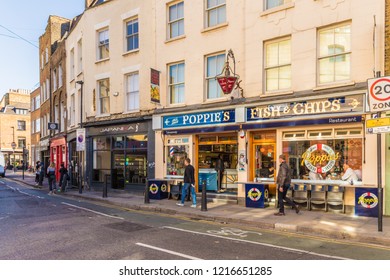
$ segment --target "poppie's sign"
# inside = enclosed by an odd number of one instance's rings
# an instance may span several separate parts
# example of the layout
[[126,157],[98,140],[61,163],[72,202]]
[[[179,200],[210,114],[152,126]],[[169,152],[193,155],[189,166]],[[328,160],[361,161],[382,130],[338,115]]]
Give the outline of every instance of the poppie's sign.
[[330,146],[323,144],[315,144],[310,147],[302,154],[302,158],[301,165],[305,165],[310,171],[317,173],[325,173],[331,170],[335,165],[336,160],[340,159],[341,156],[339,152],[335,153],[335,152]]

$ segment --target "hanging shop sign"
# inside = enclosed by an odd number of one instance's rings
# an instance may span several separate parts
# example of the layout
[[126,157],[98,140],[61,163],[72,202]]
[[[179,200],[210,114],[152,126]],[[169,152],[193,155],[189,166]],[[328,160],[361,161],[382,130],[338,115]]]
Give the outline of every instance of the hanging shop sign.
[[389,111],[390,109],[390,77],[382,77],[378,78],[370,79],[367,82],[368,86],[368,90],[370,111],[372,112]]
[[356,188],[355,191],[355,215],[360,216],[378,217],[378,201],[379,203],[378,194],[378,189],[376,188]]
[[81,128],[76,130],[76,151],[85,151],[85,128]]
[[177,115],[167,116],[163,116],[163,128],[166,129],[172,128],[187,127],[207,125],[219,125],[231,123],[235,123],[235,109],[229,110],[223,110],[204,112]]
[[160,103],[160,72],[154,69],[151,69],[151,84],[150,89],[151,97],[151,101],[156,103]]
[[342,158],[339,152],[335,153],[333,149],[329,146],[324,144],[315,144],[308,148],[302,155],[302,159],[301,166],[305,165],[310,171],[317,173],[325,173],[331,170],[335,165],[336,160]]
[[343,97],[313,100],[301,102],[286,103],[280,104],[259,106],[247,108],[246,118],[247,117],[247,122],[254,121],[301,116],[308,116],[313,115],[317,116],[321,114],[346,113],[363,112],[363,95],[352,95]]

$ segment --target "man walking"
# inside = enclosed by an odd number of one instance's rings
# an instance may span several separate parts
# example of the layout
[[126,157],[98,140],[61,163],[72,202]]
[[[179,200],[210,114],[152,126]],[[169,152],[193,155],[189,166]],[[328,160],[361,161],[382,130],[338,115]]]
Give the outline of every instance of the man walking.
[[277,177],[278,195],[279,211],[274,215],[279,216],[283,216],[285,215],[284,210],[284,204],[283,200],[285,200],[286,201],[288,205],[292,206],[295,210],[298,215],[299,211],[299,206],[295,204],[292,200],[289,199],[286,195],[291,183],[291,171],[287,163],[286,162],[286,157],[283,153],[279,157],[280,165]]
[[189,158],[186,158],[184,162],[185,166],[184,179],[184,184],[182,188],[181,201],[181,203],[177,203],[178,206],[184,206],[185,197],[187,196],[187,192],[189,188],[191,189],[192,203],[191,207],[196,208],[196,200],[195,185],[194,168],[191,164],[190,165],[191,161]]
[[222,192],[222,181],[224,173],[224,164],[223,159],[221,154],[220,153],[216,161],[215,165],[215,169],[217,172],[217,180],[218,178],[217,185],[217,192]]

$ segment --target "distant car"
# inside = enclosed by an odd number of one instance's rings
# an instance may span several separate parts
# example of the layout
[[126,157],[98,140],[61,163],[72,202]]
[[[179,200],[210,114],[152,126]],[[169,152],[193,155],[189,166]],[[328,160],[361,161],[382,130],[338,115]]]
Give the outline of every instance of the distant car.
[[0,175],[1,177],[5,177],[5,170],[4,166],[0,165]]

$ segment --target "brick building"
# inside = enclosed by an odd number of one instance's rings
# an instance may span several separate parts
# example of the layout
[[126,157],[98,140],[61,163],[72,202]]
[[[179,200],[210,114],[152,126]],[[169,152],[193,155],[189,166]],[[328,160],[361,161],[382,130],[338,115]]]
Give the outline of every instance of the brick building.
[[69,28],[69,20],[58,16],[49,16],[45,32],[39,39],[40,67],[41,102],[40,113],[41,121],[40,157],[47,167],[50,160],[50,133],[48,125],[49,122],[54,122],[51,105],[53,96],[53,85],[52,76],[54,72],[52,68],[51,58],[58,46],[58,42],[65,34]]
[[[9,90],[9,92],[4,95],[0,102],[0,151],[4,154],[5,162],[11,165],[21,166],[23,158],[23,148],[29,148],[31,142],[30,121],[30,114],[29,110],[30,106],[30,91],[18,89],[19,90]],[[14,149],[11,143],[15,143]]]

